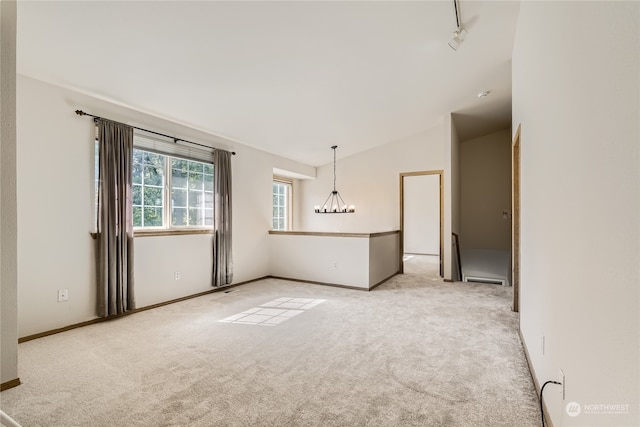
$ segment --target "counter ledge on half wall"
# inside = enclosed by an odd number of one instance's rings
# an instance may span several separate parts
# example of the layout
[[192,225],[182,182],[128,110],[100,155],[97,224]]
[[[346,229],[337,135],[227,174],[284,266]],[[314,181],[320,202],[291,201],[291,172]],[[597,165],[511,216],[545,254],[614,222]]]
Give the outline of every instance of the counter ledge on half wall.
[[300,231],[280,231],[270,230],[268,234],[277,235],[294,235],[317,236],[340,237],[360,237],[365,238],[380,237],[394,234],[398,234],[401,232],[399,230],[371,233],[359,233],[337,232],[322,232]]

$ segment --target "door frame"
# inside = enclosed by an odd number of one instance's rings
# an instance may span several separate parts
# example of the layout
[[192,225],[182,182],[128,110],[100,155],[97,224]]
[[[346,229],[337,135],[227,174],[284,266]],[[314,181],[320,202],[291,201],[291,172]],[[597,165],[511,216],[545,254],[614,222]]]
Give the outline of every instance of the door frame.
[[512,270],[513,300],[512,311],[519,312],[520,300],[520,206],[520,189],[521,149],[521,126],[519,123],[512,141],[512,237]]
[[399,270],[400,273],[404,273],[404,263],[403,259],[404,251],[404,177],[430,175],[439,175],[439,202],[440,212],[439,227],[440,233],[439,240],[440,244],[439,257],[439,272],[441,277],[444,277],[444,255],[443,251],[444,247],[444,170],[429,170],[428,171],[424,171],[400,173],[399,179],[400,183],[400,188],[399,192],[400,196],[400,231]]

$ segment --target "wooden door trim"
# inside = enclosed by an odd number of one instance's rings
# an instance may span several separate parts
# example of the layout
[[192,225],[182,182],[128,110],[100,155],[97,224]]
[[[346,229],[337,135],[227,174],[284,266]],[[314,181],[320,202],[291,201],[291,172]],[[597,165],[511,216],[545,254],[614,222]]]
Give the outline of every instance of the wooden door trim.
[[521,125],[519,124],[514,135],[512,143],[512,272],[513,294],[513,301],[512,310],[519,313],[520,299],[520,196],[521,184],[520,180],[521,174]]

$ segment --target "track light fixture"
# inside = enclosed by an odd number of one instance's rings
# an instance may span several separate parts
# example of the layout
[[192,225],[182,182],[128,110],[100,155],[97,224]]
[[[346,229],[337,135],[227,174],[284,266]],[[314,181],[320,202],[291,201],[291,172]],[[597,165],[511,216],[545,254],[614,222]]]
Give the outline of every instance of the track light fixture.
[[458,28],[454,31],[452,39],[448,42],[449,47],[455,51],[459,48],[463,41],[467,33],[465,29],[463,28]]
[[334,158],[333,163],[333,174],[334,178],[333,183],[333,191],[330,192],[328,197],[322,205],[316,205],[314,208],[315,213],[355,213],[355,206],[346,204],[336,189],[336,151],[337,145],[332,146]]
[[449,47],[455,51],[460,47],[466,36],[467,32],[465,28],[461,25],[459,15],[458,0],[453,0],[454,4],[455,13],[456,21],[456,29],[453,33],[453,37],[448,43]]

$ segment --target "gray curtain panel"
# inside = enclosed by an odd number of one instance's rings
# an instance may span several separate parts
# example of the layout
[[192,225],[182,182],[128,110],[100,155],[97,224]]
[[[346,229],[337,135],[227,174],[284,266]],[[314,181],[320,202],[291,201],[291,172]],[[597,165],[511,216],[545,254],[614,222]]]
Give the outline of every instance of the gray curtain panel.
[[135,308],[134,293],[133,254],[132,189],[133,136],[133,128],[128,126],[100,119],[98,120],[99,158],[98,225],[98,316],[103,317],[117,315]]
[[213,286],[221,286],[232,283],[233,277],[232,242],[232,186],[231,159],[232,153],[222,150],[216,150],[214,153],[214,226],[213,249]]

